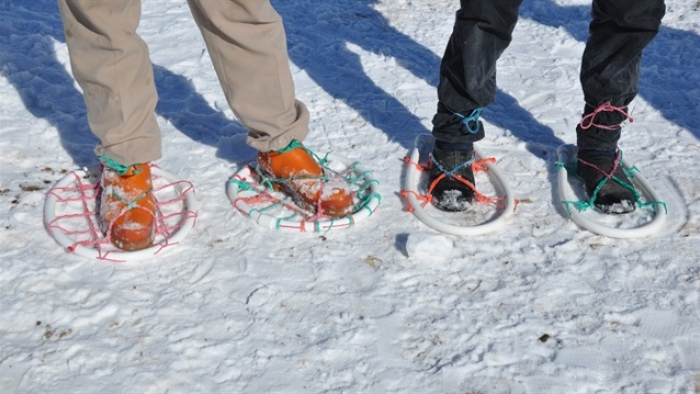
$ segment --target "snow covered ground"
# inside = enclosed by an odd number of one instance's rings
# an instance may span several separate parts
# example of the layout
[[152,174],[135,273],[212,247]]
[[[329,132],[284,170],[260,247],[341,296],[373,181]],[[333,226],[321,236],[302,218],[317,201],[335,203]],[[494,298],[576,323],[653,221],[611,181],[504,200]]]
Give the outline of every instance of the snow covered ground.
[[658,238],[619,240],[598,236],[576,227],[556,204],[556,147],[575,140],[574,128],[583,105],[577,72],[587,32],[589,2],[581,0],[526,0],[512,44],[499,63],[499,100],[486,110],[487,137],[479,146],[496,159],[521,203],[506,227],[493,234],[468,238],[438,234],[407,212],[400,196],[403,161],[417,135],[428,132],[435,105],[439,58],[451,30],[456,0],[274,0],[285,20],[298,96],[312,110],[312,133],[305,143],[319,153],[330,151],[362,162],[381,183],[382,205],[373,216],[355,227],[321,234],[269,231],[233,210],[224,190],[227,177],[255,156],[243,143],[245,132],[228,109],[185,0],[145,1],[140,32],[150,46],[161,100],[157,110],[164,137],[164,155],[158,166],[193,183],[201,206],[196,227],[182,244],[146,262],[119,264],[82,258],[62,250],[44,229],[42,209],[47,190],[67,172],[95,163],[82,97],[70,74],[62,28],[54,0],[0,0],[0,305],[0,393],[366,392],[485,393],[700,393],[700,174],[695,166],[700,158],[700,3],[696,0],[670,0],[662,31],[644,54],[640,95],[630,107],[636,122],[625,126],[621,148],[668,199],[672,221]]

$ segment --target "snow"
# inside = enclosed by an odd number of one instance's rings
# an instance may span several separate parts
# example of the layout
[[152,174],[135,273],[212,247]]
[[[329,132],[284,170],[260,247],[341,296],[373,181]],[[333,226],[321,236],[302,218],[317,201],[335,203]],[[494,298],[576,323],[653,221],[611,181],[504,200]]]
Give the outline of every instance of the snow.
[[448,0],[273,1],[285,20],[298,98],[307,104],[312,114],[311,132],[304,144],[322,154],[329,151],[361,162],[381,182],[382,204],[376,213],[357,226],[321,234],[273,231],[260,227],[233,209],[224,191],[227,178],[255,156],[225,100],[185,0],[144,1],[140,33],[150,47],[161,99],[156,113],[165,139],[160,167],[194,184],[200,207],[196,226],[181,244],[145,262],[119,264],[82,258],[62,250],[42,226],[43,204],[47,190],[70,171],[96,163],[82,98],[71,74],[62,28],[54,0],[0,1],[0,203],[4,208],[0,221],[0,392],[128,392],[151,393],[229,392],[622,393],[699,393],[700,385],[700,176],[694,167],[700,155],[700,4],[695,0],[670,0],[662,31],[644,54],[639,95],[630,107],[635,122],[625,126],[621,148],[651,183],[663,188],[675,220],[657,238],[618,240],[589,233],[568,220],[556,203],[556,147],[575,140],[574,128],[583,107],[577,72],[587,32],[589,3],[582,0],[526,0],[512,43],[498,64],[499,93],[497,102],[485,110],[487,138],[478,145],[494,157],[521,202],[507,226],[492,235],[461,237],[438,234],[407,212],[400,194],[403,161],[418,134],[428,132],[435,105],[439,59],[451,30],[456,2]]
[[407,255],[411,258],[420,260],[426,263],[442,263],[448,260],[452,252],[454,245],[454,241],[448,236],[440,234],[435,234],[424,232],[415,232],[408,235],[405,245]]

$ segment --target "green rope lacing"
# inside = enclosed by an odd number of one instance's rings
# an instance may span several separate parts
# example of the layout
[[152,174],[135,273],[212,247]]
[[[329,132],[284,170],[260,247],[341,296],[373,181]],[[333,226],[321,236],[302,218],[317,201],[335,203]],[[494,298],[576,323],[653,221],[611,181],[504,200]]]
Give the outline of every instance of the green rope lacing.
[[[373,213],[371,209],[368,204],[371,199],[376,198],[381,205],[381,197],[382,196],[377,193],[370,193],[369,195],[362,197],[357,205],[363,208],[368,210],[370,215]],[[360,189],[363,190],[367,190],[365,189]]]
[[[619,184],[633,193],[637,205],[641,208],[645,208],[658,205],[663,205],[665,211],[668,212],[666,203],[662,201],[658,201],[644,202],[640,194],[634,186],[630,183],[625,182],[617,177],[613,176],[611,178],[605,177],[600,181],[587,201],[561,201],[566,205],[567,213],[572,214],[568,207],[571,205],[575,206],[580,213],[594,206],[599,192],[606,183],[611,179]],[[570,173],[574,174],[577,178],[582,179],[578,174],[578,161],[576,157],[573,157],[569,166],[564,163],[556,162],[557,169],[564,168]],[[626,175],[631,181],[634,177],[634,172],[641,172],[635,165],[629,169],[621,168]],[[619,161],[621,164],[622,158],[622,152],[620,149],[620,156]]]
[[[280,183],[293,180],[306,179],[322,179],[327,182],[330,178],[327,176],[303,176],[287,178],[269,178],[263,173],[259,173],[261,179],[260,184],[265,187],[268,191],[272,191],[275,188],[271,185],[274,183]],[[343,177],[344,180],[352,184],[358,185],[358,189],[357,192],[361,192],[369,189],[372,184],[379,184],[379,181],[375,179],[367,181],[359,185],[363,177],[353,177],[348,175]],[[369,201],[373,198],[376,198],[381,204],[381,196],[377,193],[371,193],[360,198],[359,202],[354,206],[368,209],[371,215],[373,213],[368,206]],[[250,190],[255,188],[247,182],[238,180],[232,180],[229,182],[233,182],[238,185],[240,190]],[[364,175],[372,171],[366,171],[361,174]],[[357,193],[359,195],[363,193]]]
[[[276,229],[280,229],[281,225],[282,222],[286,220],[292,220],[297,215],[295,214],[291,214],[290,216],[278,218],[275,223],[275,227]],[[271,206],[275,206],[277,204],[274,204]]]
[[319,162],[323,166],[328,160],[328,153],[322,158],[312,151],[306,147],[300,142],[294,139],[288,144],[288,146],[276,151],[281,154],[288,152],[296,148],[302,148]]
[[[278,203],[272,203],[269,205],[264,207],[258,208],[256,208],[252,207],[248,215],[250,218],[256,212],[264,213],[265,212],[273,209],[276,207],[280,206],[284,206],[284,202],[280,202]],[[295,215],[291,215],[290,218],[294,216]]]
[[277,153],[281,153],[280,154],[288,152],[295,148],[300,147],[304,148],[304,146],[298,141],[294,139],[286,146],[287,147],[277,150]]
[[227,182],[227,186],[233,183],[237,185],[239,191],[247,191],[254,190],[254,186],[248,182],[238,179],[231,179]]
[[[309,179],[321,180],[325,182],[329,181],[330,178],[326,175],[302,175],[286,178],[271,178],[261,173],[261,185],[265,186],[268,190],[272,190],[275,183],[282,183],[290,181]],[[292,140],[286,147],[276,151],[281,154],[288,152],[296,148],[302,148],[317,161],[320,165],[333,174],[337,174],[338,173],[324,166],[328,161],[328,153],[323,157],[318,156],[315,152],[312,151],[296,140]]]
[[98,158],[103,162],[105,166],[115,171],[118,175],[122,176],[126,175],[130,168],[134,166],[134,171],[133,175],[136,175],[142,172],[143,170],[140,164],[135,164],[132,166],[126,166],[109,157],[105,155],[100,155]]
[[322,180],[326,182],[330,179],[328,176],[322,175],[317,176],[313,175],[302,175],[286,178],[271,178],[260,172],[261,180],[260,184],[270,191],[274,189],[273,184],[278,183],[283,183],[289,181],[302,180],[309,179]]
[[[286,178],[276,178],[270,177],[262,171],[256,172],[260,178],[259,182],[251,182],[238,178],[229,179],[227,185],[235,184],[239,191],[259,191],[261,187],[270,192],[274,190],[274,184],[297,180],[312,179],[327,182],[332,178],[326,174],[338,177],[358,188],[354,193],[360,201],[355,205],[355,209],[367,209],[372,216],[372,209],[368,206],[370,200],[374,198],[381,204],[381,196],[377,193],[365,193],[372,185],[379,182],[375,179],[366,181],[366,175],[372,171],[357,172],[358,162],[354,162],[342,171],[336,171],[327,167],[329,152],[322,158],[296,140],[292,140],[286,147],[277,151],[279,153],[285,153],[296,148],[302,148],[318,162],[325,170],[323,175],[303,175]],[[263,213],[281,206],[285,206],[288,202],[282,201],[278,202],[268,201],[268,205],[251,208],[248,214],[249,218],[256,213]],[[285,217],[276,218],[275,227],[279,229],[284,221],[293,220],[299,213],[293,213]],[[314,232],[322,232],[321,222],[313,220]],[[350,225],[354,225],[354,220],[351,215],[347,217]],[[337,219],[330,219],[331,228]]]

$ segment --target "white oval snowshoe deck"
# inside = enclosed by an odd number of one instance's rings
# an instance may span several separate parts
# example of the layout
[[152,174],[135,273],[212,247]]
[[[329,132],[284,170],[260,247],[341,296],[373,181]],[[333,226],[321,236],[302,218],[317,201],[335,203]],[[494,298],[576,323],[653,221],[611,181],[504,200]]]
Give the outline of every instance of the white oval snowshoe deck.
[[124,251],[112,246],[105,238],[100,229],[97,209],[98,189],[96,185],[99,181],[101,174],[97,168],[74,171],[68,174],[55,185],[47,194],[44,206],[44,223],[50,235],[66,250],[87,258],[120,262],[130,262],[151,258],[162,251],[176,245],[186,237],[194,225],[197,215],[197,205],[192,184],[178,179],[171,174],[155,166],[151,166],[153,185],[153,191],[157,204],[155,215],[157,220],[157,234],[152,247],[137,251]]
[[[503,226],[515,210],[516,202],[513,194],[507,183],[495,164],[487,162],[488,175],[492,182],[498,196],[502,198],[503,207],[498,209],[495,215],[483,222],[473,225],[459,225],[448,223],[436,216],[431,215],[428,210],[423,207],[417,196],[426,194],[428,190],[420,190],[421,170],[414,165],[408,165],[406,170],[405,181],[406,198],[417,218],[427,225],[444,233],[464,236],[485,234],[496,230]],[[427,134],[422,134],[417,137],[409,158],[411,163],[427,162],[428,155],[432,150],[434,142],[434,136]],[[477,158],[484,159],[481,152],[476,150]],[[465,215],[469,213],[456,212],[449,215]]]
[[[359,164],[343,157],[328,154],[326,166],[338,172],[352,170],[361,185],[367,185],[365,191],[359,191],[363,200],[353,214],[339,218],[320,217],[307,220],[299,214],[300,210],[287,209],[281,204],[250,204],[251,198],[266,192],[265,187],[258,184],[256,176],[250,166],[245,166],[232,177],[227,186],[227,194],[234,207],[264,228],[274,229],[295,230],[305,232],[324,232],[334,228],[349,227],[366,219],[374,213],[380,204],[381,198],[377,189],[378,182],[372,177],[370,172],[363,170]],[[285,197],[281,192],[275,192],[280,194],[280,200],[285,200],[292,204],[289,198]],[[248,185],[256,185],[251,189],[241,188],[241,182]]]
[[[579,211],[576,207],[572,207],[571,203],[579,200],[571,186],[568,172],[564,165],[560,165],[558,171],[558,190],[560,202],[573,221],[580,226],[594,233],[614,238],[635,238],[652,236],[660,231],[667,217],[666,206],[662,204],[654,204],[654,218],[639,226],[627,228],[615,227],[593,220],[591,215]],[[635,172],[631,183],[641,192],[648,201],[661,201],[658,194],[639,172]],[[577,154],[577,148],[572,145],[562,145],[557,150],[559,163],[565,164],[570,162]],[[633,168],[623,157],[621,165],[627,170]],[[643,209],[637,206],[637,210]],[[623,217],[626,215],[618,215]]]

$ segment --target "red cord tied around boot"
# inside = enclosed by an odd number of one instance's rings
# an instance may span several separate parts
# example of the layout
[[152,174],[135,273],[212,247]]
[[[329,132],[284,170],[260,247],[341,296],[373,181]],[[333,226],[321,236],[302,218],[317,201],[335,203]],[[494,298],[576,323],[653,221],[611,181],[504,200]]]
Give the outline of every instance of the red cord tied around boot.
[[[580,126],[583,130],[587,130],[592,127],[596,127],[601,129],[610,130],[616,130],[620,128],[620,125],[606,125],[598,124],[594,123],[594,120],[599,113],[604,112],[619,112],[632,123],[635,120],[625,111],[625,107],[618,107],[614,106],[609,102],[605,102],[600,105],[592,112],[582,117],[580,122]],[[592,105],[586,104],[592,107]]]
[[[408,202],[407,198],[409,194],[414,195],[417,200],[421,201],[421,206],[424,207],[432,201],[432,192],[439,181],[446,177],[450,177],[462,183],[471,189],[474,193],[475,198],[479,203],[492,204],[500,208],[506,207],[499,202],[505,199],[502,197],[489,197],[479,192],[476,188],[474,184],[454,173],[457,168],[449,171],[443,169],[441,174],[430,184],[426,195],[421,195],[409,190],[403,190],[399,193],[407,202],[407,211],[411,212],[415,209]],[[488,171],[487,163],[496,163],[495,158],[485,158],[483,159],[474,157],[472,160],[462,164],[471,166],[472,170],[475,174],[480,171]],[[404,157],[404,161],[406,165],[413,165],[420,171],[427,171],[433,163],[440,164],[433,160],[431,155],[431,161],[425,165],[417,163],[411,161],[409,157]]]

